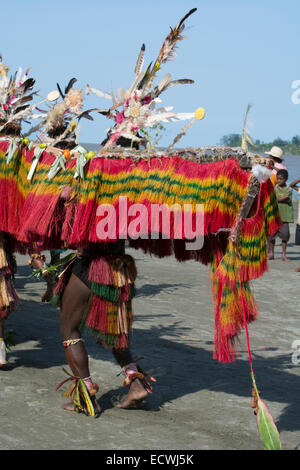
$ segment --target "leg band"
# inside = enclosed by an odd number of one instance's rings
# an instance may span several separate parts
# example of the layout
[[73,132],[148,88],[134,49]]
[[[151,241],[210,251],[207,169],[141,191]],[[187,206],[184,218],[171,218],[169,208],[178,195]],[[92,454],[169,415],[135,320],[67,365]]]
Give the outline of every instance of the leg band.
[[80,342],[84,342],[84,339],[83,338],[79,338],[77,339],[72,339],[63,341],[63,343],[62,343],[65,348],[70,347],[68,346],[74,345]]

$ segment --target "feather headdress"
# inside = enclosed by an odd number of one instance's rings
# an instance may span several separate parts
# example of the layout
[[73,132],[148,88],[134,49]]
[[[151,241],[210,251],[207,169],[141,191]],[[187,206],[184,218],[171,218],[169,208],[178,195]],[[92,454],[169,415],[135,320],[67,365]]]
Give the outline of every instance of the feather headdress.
[[107,147],[117,144],[119,139],[123,137],[139,143],[145,143],[145,139],[139,136],[138,131],[152,126],[159,122],[172,122],[191,118],[195,114],[187,113],[174,113],[171,108],[160,108],[155,110],[156,103],[162,102],[159,97],[163,92],[172,87],[181,84],[191,84],[195,81],[187,79],[172,80],[171,76],[168,72],[154,88],[153,81],[157,72],[163,63],[174,57],[174,52],[177,45],[183,38],[182,33],[185,27],[184,23],[187,18],[198,9],[194,8],[188,12],[170,32],[164,41],[157,58],[155,62],[151,62],[148,66],[145,72],[142,71],[144,63],[145,47],[144,43],[140,49],[134,70],[135,77],[131,85],[127,90],[119,89],[116,96],[112,93],[105,92],[87,85],[86,90],[87,95],[91,92],[102,98],[108,99],[112,100],[113,104],[109,109],[100,111],[100,113],[114,120],[115,124],[108,132],[109,137],[104,146]]
[[48,105],[48,110],[44,111],[40,110],[42,119],[38,126],[33,127],[30,131],[40,131],[40,138],[45,142],[52,145],[70,149],[76,145],[79,131],[79,122],[81,118],[94,119],[89,113],[95,110],[100,111],[97,109],[91,109],[83,111],[83,91],[78,88],[72,88],[77,80],[76,78],[71,78],[63,93],[59,84],[57,83],[58,91],[50,92],[48,96],[53,103],[52,106]]
[[24,75],[21,67],[13,76],[8,77],[8,73],[9,69],[6,65],[2,63],[2,56],[0,56],[0,133],[7,135],[19,135],[21,130],[21,125],[22,121],[34,119],[36,116],[35,111],[36,104],[32,105],[28,104],[28,102],[33,100],[33,96],[38,93],[32,91],[35,83],[34,79],[28,77],[30,69],[27,69]]

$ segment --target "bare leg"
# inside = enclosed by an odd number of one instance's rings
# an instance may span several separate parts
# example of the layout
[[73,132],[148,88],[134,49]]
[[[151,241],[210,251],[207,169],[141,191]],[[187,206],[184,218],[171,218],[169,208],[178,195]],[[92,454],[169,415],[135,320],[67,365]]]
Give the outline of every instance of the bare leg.
[[[82,282],[73,274],[72,274],[63,294],[60,316],[61,322],[61,333],[64,341],[81,338],[81,334],[79,328],[80,323],[87,307],[87,303],[90,291],[86,285]],[[83,342],[79,342],[65,348],[66,359],[72,371],[73,375],[82,378],[90,377],[88,361],[88,356]],[[93,405],[98,413],[100,409],[95,397],[92,397]],[[64,408],[70,409],[69,404]]]
[[286,254],[287,244],[287,242],[282,241],[282,260],[285,261],[291,261],[287,258]]
[[273,260],[274,258],[274,252],[275,244],[275,240],[268,240],[268,253],[269,251],[268,258],[269,260]]

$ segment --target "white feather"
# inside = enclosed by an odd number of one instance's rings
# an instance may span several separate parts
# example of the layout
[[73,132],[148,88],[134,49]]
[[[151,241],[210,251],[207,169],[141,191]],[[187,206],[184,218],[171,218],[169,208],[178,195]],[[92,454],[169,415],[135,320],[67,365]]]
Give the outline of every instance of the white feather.
[[194,113],[177,113],[175,119],[174,117],[174,122],[178,120],[184,120],[193,119],[195,117]]
[[102,97],[106,99],[110,99],[110,100],[112,99],[112,95],[108,93],[104,92],[101,90],[90,87],[91,88],[89,88],[91,92],[97,96]]
[[167,112],[161,112],[148,117],[147,121],[147,125],[151,127],[154,123],[161,121],[164,122],[170,122],[169,119],[177,115],[175,113]]
[[162,112],[167,112],[171,111],[174,107],[175,106],[169,106],[167,107],[158,108],[157,110],[157,113]]
[[157,87],[157,94],[158,94],[170,83],[171,79],[172,78],[170,73],[167,73],[160,82]]
[[137,85],[143,77],[144,76],[144,72],[142,72],[138,75],[137,75],[130,87],[129,90],[130,95],[135,89]]
[[25,72],[23,76],[21,82],[22,80],[22,84],[27,78],[28,74],[31,69],[32,68],[28,68]]
[[124,96],[126,91],[122,88],[119,88],[117,91],[117,98],[118,102],[119,102],[123,103],[125,99],[125,97]]
[[19,86],[19,83],[21,79],[22,74],[22,70],[21,66],[18,70],[17,74],[16,75],[15,82],[14,84],[16,87]]

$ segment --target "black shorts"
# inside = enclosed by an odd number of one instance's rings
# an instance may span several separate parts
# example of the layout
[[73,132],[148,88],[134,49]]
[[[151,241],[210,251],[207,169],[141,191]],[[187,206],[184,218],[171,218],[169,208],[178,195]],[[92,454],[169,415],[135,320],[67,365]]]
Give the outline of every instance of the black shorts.
[[75,261],[72,264],[72,273],[78,277],[90,290],[91,288],[91,282],[88,278],[91,259],[90,257],[77,257]]
[[125,240],[119,240],[116,242],[112,242],[97,244],[95,246],[91,246],[87,249],[84,250],[83,256],[79,256],[72,264],[71,272],[75,275],[90,289],[91,289],[92,282],[88,280],[90,264],[93,258],[101,256],[114,255],[123,255],[125,251]]
[[275,240],[277,237],[281,239],[282,241],[287,243],[289,240],[290,236],[289,223],[285,222],[282,226],[276,233],[274,236],[270,237],[270,241],[274,243],[275,243]]

